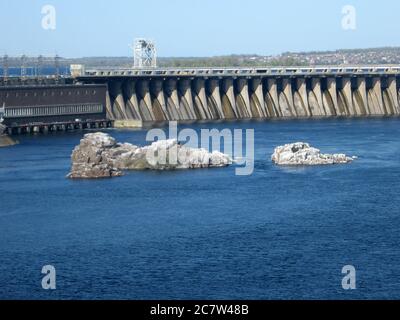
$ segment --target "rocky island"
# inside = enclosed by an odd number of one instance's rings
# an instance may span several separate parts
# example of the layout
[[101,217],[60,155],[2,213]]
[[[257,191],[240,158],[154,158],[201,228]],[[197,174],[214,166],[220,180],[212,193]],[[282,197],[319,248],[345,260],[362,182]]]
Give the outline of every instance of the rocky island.
[[217,151],[209,152],[204,149],[191,148],[181,145],[174,139],[157,141],[148,146],[141,147],[128,143],[118,143],[113,137],[104,133],[99,132],[86,134],[81,140],[79,145],[74,149],[71,157],[72,161],[72,166],[71,171],[66,177],[76,179],[87,179],[113,177],[123,175],[123,170],[162,170],[185,169],[217,167],[222,167],[227,166],[233,162],[229,156]]
[[319,149],[312,147],[307,143],[303,142],[298,142],[294,143],[288,144],[276,147],[272,156],[271,159],[273,162],[279,165],[319,165],[338,164],[342,164],[351,162],[357,157],[349,157],[344,154],[322,154]]

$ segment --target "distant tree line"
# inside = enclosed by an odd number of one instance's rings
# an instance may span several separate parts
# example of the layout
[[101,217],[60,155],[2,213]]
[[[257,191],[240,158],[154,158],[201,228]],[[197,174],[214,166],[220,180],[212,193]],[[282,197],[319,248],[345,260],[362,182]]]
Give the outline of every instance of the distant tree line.
[[[391,60],[400,59],[400,47],[383,47],[381,48],[355,49],[346,49],[331,51],[322,51],[300,52],[295,53],[287,52],[277,56],[260,56],[255,54],[218,56],[212,57],[162,57],[158,58],[158,66],[161,67],[254,67],[273,66],[304,66],[308,65],[304,58],[310,55],[321,55],[322,59],[325,54],[344,54],[348,55],[367,54],[371,55],[368,59],[368,63],[383,63],[387,60],[381,58],[389,56]],[[131,68],[133,65],[133,57],[99,57],[65,58],[59,57],[59,64],[61,68],[67,68],[71,64],[84,64],[87,68],[96,67],[102,67]],[[21,57],[8,57],[8,67],[18,67],[22,65]],[[27,57],[24,63],[26,67],[38,65],[38,57]],[[51,58],[45,58],[44,65],[49,65],[53,64]],[[4,62],[0,55],[0,68],[3,66]]]
[[248,56],[232,55],[230,56],[207,57],[197,58],[199,57],[188,58],[163,58],[159,59],[159,66],[162,67],[245,67],[268,66],[297,66],[302,65],[300,61],[296,59],[287,57],[267,59],[263,57],[254,55],[255,56]]

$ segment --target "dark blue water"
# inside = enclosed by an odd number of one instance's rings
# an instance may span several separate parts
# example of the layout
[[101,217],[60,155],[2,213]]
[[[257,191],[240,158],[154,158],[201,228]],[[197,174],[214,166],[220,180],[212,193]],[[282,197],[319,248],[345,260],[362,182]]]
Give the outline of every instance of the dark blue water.
[[[19,146],[0,149],[0,298],[25,298],[54,299],[62,298],[115,299],[246,299],[317,299],[400,298],[400,119],[367,119],[363,120],[326,120],[227,123],[195,125],[195,128],[255,128],[256,169],[252,176],[235,176],[234,167],[174,172],[131,172],[120,178],[92,181],[72,181],[64,178],[69,171],[71,150],[79,141],[81,134],[73,134],[21,137]],[[275,166],[269,160],[275,145],[298,141],[307,141],[326,152],[342,152],[360,157],[353,164],[289,169]],[[47,292],[41,288],[41,267],[47,264],[55,265],[57,272],[57,290]],[[357,290],[342,290],[342,267],[349,264],[354,265],[357,271]],[[111,132],[120,141],[144,144],[146,131],[112,131]]]

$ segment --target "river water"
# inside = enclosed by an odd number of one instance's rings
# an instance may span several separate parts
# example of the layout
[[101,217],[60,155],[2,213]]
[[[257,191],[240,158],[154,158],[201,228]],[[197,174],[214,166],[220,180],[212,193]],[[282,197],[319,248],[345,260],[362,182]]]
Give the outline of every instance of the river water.
[[[70,155],[83,133],[54,134],[18,137],[20,144],[0,150],[0,299],[317,299],[400,298],[400,118],[381,119],[346,119],[213,123],[195,124],[192,128],[242,129],[251,128],[255,130],[255,169],[251,176],[235,176],[235,166],[225,168],[166,172],[130,172],[120,178],[90,181],[72,181],[65,178],[70,166]],[[355,162],[345,165],[288,168],[272,165],[270,158],[275,146],[296,141],[306,141],[327,153],[341,152],[359,157]],[[111,130],[106,131],[119,140],[144,145],[146,130]],[[56,268],[57,290],[43,290],[41,286],[41,267],[49,264]],[[356,267],[356,290],[343,290],[341,270],[346,264]]]

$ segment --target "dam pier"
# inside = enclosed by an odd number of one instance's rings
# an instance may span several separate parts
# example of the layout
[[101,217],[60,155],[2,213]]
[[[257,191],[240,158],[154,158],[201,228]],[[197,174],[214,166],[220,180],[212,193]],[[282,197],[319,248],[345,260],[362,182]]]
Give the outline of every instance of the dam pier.
[[106,102],[107,116],[111,119],[132,119],[144,121],[243,119],[252,119],[321,117],[388,116],[400,115],[399,99],[400,79],[400,67],[378,67],[330,67],[308,68],[248,68],[178,69],[119,70],[105,69],[86,70],[75,77],[77,81],[94,84],[107,83],[108,87]]
[[315,67],[267,68],[163,68],[118,69],[110,68],[87,69],[82,65],[71,65],[71,75],[60,79],[48,79],[44,81],[33,77],[12,77],[0,79],[0,104],[1,116],[9,134],[73,130],[110,127],[118,123],[128,126],[133,123],[136,127],[143,122],[174,121],[186,121],[294,118],[400,116],[400,67],[396,66]]

